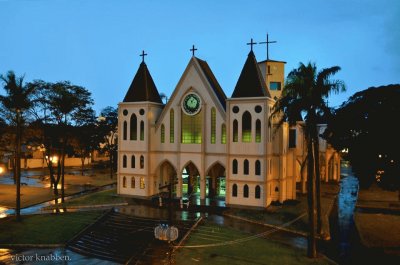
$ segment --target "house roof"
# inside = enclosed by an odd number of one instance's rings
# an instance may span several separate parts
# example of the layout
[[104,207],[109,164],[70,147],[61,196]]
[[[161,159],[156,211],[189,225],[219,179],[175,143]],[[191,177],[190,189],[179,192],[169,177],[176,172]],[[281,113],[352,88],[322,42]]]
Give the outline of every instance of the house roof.
[[124,102],[142,102],[147,101],[159,103],[163,103],[162,102],[161,98],[155,84],[146,65],[143,61],[140,65],[128,90],[123,101]]
[[231,98],[255,97],[271,97],[261,73],[259,68],[253,51],[250,52],[244,65]]
[[226,98],[227,98],[225,94],[217,80],[207,62],[196,57],[194,57],[198,62],[210,85],[214,91],[217,97],[224,109],[226,108]]
[[288,62],[275,60],[267,59],[269,60],[264,60],[257,63],[260,64],[267,62],[273,62],[282,63],[286,64]]

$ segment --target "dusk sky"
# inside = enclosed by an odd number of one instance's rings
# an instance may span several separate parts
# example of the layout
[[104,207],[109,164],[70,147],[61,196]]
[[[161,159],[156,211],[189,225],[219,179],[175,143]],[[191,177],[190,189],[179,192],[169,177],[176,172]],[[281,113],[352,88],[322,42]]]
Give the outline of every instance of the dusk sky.
[[[25,75],[25,81],[40,79],[52,82],[68,80],[74,84],[84,86],[93,93],[96,112],[109,105],[116,106],[123,98],[141,62],[140,53],[144,50],[148,55],[145,59],[159,92],[170,96],[191,57],[190,49],[193,43],[198,49],[196,56],[207,61],[226,94],[230,98],[250,48],[246,44],[252,38],[257,42],[265,41],[267,32],[271,40],[277,40],[276,44],[270,44],[270,59],[286,61],[286,75],[301,62],[315,62],[319,69],[336,65],[343,68],[336,77],[346,82],[347,92],[329,99],[330,106],[337,106],[357,91],[376,86],[400,83],[400,0],[394,0],[335,0],[235,1],[139,1],[117,0],[0,0],[0,73],[4,74],[9,70],[14,70],[17,75]],[[254,51],[259,61],[266,59],[266,45],[255,45]]]

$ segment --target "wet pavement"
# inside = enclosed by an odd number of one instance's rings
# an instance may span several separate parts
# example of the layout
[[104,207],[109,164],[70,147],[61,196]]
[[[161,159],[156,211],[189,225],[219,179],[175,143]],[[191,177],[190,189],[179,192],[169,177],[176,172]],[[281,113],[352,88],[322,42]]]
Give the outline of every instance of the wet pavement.
[[[342,178],[340,184],[341,188],[338,195],[337,206],[336,230],[337,234],[334,241],[331,243],[335,244],[336,251],[332,251],[328,248],[323,248],[322,252],[332,259],[342,261],[353,255],[352,236],[355,233],[354,228],[353,215],[357,199],[358,191],[358,181],[349,168],[344,167],[342,170]],[[261,225],[252,224],[220,215],[203,213],[190,211],[176,211],[174,218],[186,220],[195,218],[201,215],[209,222],[230,227],[239,230],[253,234],[259,234],[265,232],[272,228],[267,228]],[[149,203],[125,206],[117,207],[116,210],[121,213],[144,218],[154,218],[165,219],[169,211],[148,205]],[[307,245],[307,238],[282,231],[276,231],[268,235],[268,238],[284,243],[297,248],[306,249]],[[67,253],[72,257],[68,264],[110,264],[95,258],[85,257],[70,251],[63,248],[43,250],[51,252]],[[25,250],[6,250],[2,249],[0,253],[0,264],[5,261],[5,264],[23,264],[21,263],[10,263],[10,257],[17,255],[26,255],[23,253],[39,253],[37,249]],[[51,201],[46,203],[30,207],[22,212],[24,214],[41,212],[41,208],[51,205]],[[65,264],[67,263],[50,263],[53,264]],[[37,264],[50,264],[48,263],[34,263]]]

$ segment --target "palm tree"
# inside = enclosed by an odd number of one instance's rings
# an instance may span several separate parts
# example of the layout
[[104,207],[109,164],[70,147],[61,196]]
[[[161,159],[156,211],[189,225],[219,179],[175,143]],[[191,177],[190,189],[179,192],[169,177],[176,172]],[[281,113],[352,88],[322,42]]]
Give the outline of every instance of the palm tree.
[[20,210],[20,189],[21,167],[20,161],[21,155],[21,147],[22,131],[21,129],[25,121],[26,112],[31,108],[33,104],[31,100],[34,90],[32,87],[24,86],[23,83],[24,76],[18,78],[13,71],[9,71],[5,76],[0,75],[0,79],[3,81],[4,85],[3,87],[6,93],[6,96],[0,95],[0,101],[3,113],[6,118],[11,124],[15,124],[16,128],[15,136],[15,161],[14,165],[15,169],[16,187],[16,217],[17,221],[21,221]]
[[[331,115],[331,111],[327,105],[326,99],[332,92],[337,93],[345,90],[344,83],[340,80],[331,80],[331,77],[339,71],[340,67],[336,66],[324,69],[318,73],[315,64],[309,63],[306,65],[300,63],[299,67],[293,70],[289,73],[282,93],[282,97],[275,103],[271,118],[278,118],[278,128],[285,122],[289,122],[289,124],[296,124],[300,117],[304,117],[304,126],[305,138],[307,149],[307,175],[308,197],[309,234],[308,245],[308,255],[313,258],[316,257],[316,224],[318,233],[321,233],[321,215],[320,192],[319,150],[319,137],[317,125],[321,120],[326,118]],[[315,209],[317,207],[317,222],[316,222]]]

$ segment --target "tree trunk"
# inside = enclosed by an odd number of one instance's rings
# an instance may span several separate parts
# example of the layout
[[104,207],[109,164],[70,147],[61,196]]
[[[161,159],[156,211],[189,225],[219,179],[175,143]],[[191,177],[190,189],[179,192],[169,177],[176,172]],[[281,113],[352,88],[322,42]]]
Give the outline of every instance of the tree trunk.
[[84,176],[84,168],[85,156],[83,155],[81,155],[81,176]]
[[110,173],[110,177],[112,180],[113,176],[113,155],[112,151],[110,151],[109,158]]
[[64,200],[65,194],[64,182],[65,166],[65,154],[63,149],[62,153],[61,170],[61,203],[62,203],[66,202],[64,201],[65,199]]
[[313,149],[314,154],[314,158],[315,164],[314,162],[315,169],[316,197],[317,218],[317,233],[320,235],[322,231],[321,209],[321,193],[320,188],[321,180],[320,176],[319,159],[319,139],[318,135],[317,128],[315,128],[315,132],[313,132],[314,136],[314,151]]
[[308,250],[308,256],[311,258],[316,258],[317,254],[316,248],[316,244],[315,213],[315,187],[314,168],[313,145],[311,135],[307,136],[307,146],[309,155],[308,156],[308,164],[307,169],[308,173],[308,177],[307,181],[308,189],[307,195],[308,199],[308,211],[309,227]]
[[17,221],[21,221],[20,208],[21,208],[20,197],[21,167],[20,159],[21,155],[21,135],[20,112],[21,111],[17,110],[17,120],[16,127],[17,131],[16,132],[16,156],[15,154],[16,161],[15,165],[16,181],[16,219]]

